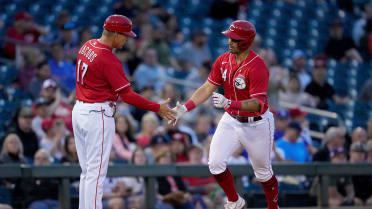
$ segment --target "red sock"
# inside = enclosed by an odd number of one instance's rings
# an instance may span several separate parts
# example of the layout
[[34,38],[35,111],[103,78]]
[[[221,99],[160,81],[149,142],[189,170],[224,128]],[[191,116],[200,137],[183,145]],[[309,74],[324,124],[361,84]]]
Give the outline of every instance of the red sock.
[[236,202],[238,200],[238,196],[234,186],[234,182],[233,177],[229,169],[227,167],[226,170],[222,173],[215,175],[214,176],[217,182],[224,191],[228,199],[228,201],[232,202]]
[[268,209],[278,209],[278,183],[276,177],[273,175],[270,180],[269,180],[265,182],[261,182],[265,195],[268,205]]

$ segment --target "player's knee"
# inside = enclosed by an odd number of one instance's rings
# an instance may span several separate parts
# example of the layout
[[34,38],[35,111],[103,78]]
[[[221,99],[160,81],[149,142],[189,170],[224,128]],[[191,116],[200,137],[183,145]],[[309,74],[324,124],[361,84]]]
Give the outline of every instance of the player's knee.
[[225,171],[226,169],[226,163],[222,161],[214,160],[209,160],[209,162],[208,163],[210,172],[215,175],[218,174],[219,174]]
[[273,175],[272,169],[270,168],[258,168],[260,169],[255,169],[254,172],[256,177],[258,181],[263,182],[265,182],[269,180]]

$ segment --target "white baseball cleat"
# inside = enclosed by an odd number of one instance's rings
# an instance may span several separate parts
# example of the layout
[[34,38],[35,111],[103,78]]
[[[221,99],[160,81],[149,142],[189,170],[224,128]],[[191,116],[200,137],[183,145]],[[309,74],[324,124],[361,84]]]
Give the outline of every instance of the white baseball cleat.
[[245,205],[245,200],[241,197],[238,195],[238,200],[236,202],[232,202],[228,201],[227,202],[224,206],[225,209],[242,209]]

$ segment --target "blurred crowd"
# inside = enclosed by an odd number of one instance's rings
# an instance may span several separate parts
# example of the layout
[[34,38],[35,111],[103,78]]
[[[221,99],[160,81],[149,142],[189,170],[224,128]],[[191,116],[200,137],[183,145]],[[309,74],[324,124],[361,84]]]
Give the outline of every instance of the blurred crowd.
[[[0,163],[40,165],[58,164],[69,165],[78,163],[71,121],[71,113],[75,100],[75,65],[76,53],[87,40],[94,38],[89,27],[78,28],[67,11],[59,12],[55,25],[59,30],[49,31],[34,21],[33,17],[25,11],[20,11],[13,18],[13,25],[7,29],[1,56],[13,61],[19,76],[11,85],[12,89],[24,92],[32,102],[32,106],[20,106],[7,128],[4,139],[0,139]],[[298,107],[303,106],[327,110],[330,101],[337,104],[345,104],[352,99],[346,95],[337,95],[332,85],[327,82],[327,59],[334,59],[340,62],[368,62],[372,54],[372,2],[364,4],[362,17],[354,23],[351,36],[347,36],[339,20],[334,20],[329,28],[329,39],[322,53],[309,58],[304,50],[296,49],[291,56],[292,64],[287,69],[278,62],[274,50],[261,47],[261,38],[257,34],[253,48],[264,60],[270,72],[270,80],[268,92],[271,109],[275,116],[275,142],[272,155],[273,162],[287,162],[302,163],[319,161],[335,163],[349,163],[372,162],[372,118],[365,126],[356,128],[349,132],[342,126],[333,123],[324,129],[324,138],[312,138],[310,134],[312,125],[307,118],[307,113]],[[125,15],[133,20],[138,39],[129,39],[124,48],[114,52],[123,63],[124,70],[134,89],[148,99],[159,102],[171,97],[173,107],[177,101],[188,99],[195,89],[205,82],[214,60],[208,41],[209,36],[202,29],[196,29],[188,36],[180,29],[178,17],[151,1],[118,1],[112,9],[114,13]],[[110,159],[112,164],[176,164],[206,165],[212,136],[223,113],[212,107],[210,100],[188,114],[174,127],[153,113],[134,108],[119,101],[115,117],[116,133]],[[218,208],[223,204],[224,195],[212,177],[178,177],[169,176],[157,178],[157,208],[196,208]],[[12,193],[12,202],[0,208],[21,208],[28,204],[29,209],[56,208],[58,183],[52,179],[30,179],[26,181],[5,178],[0,185]],[[106,178],[103,200],[106,209],[143,208],[144,200],[144,179],[140,177]],[[372,178],[356,176],[332,178],[329,190],[329,205],[336,207],[342,205],[372,205]],[[209,15],[216,19],[241,17],[241,11],[249,10],[248,1],[228,0],[214,0]],[[301,189],[316,190],[318,180],[301,176],[278,176],[282,185],[294,185]],[[250,164],[246,150],[238,149],[229,160],[229,164]],[[360,93],[362,101],[371,101],[371,81],[367,81]],[[243,183],[247,188],[258,183],[254,178],[243,177]],[[280,102],[290,103],[299,106],[289,109],[281,109]],[[73,189],[77,193],[79,184],[74,182]],[[11,87],[0,86],[2,92]],[[308,59],[312,60],[312,66],[307,65]],[[285,2],[296,4],[295,0]]]

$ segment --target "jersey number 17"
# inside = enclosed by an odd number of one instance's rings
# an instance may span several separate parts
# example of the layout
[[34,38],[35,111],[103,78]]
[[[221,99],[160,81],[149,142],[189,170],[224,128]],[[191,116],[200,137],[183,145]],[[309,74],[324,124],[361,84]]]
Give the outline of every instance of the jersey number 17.
[[[83,78],[84,80],[84,76],[85,76],[88,69],[88,64],[87,64],[83,62],[83,64],[82,61],[82,60],[79,59],[78,61],[78,65],[76,71],[76,82],[79,82],[80,80],[82,86],[84,83]],[[80,77],[80,67],[82,68],[81,71],[82,71],[81,78]],[[81,67],[81,62],[82,63],[82,66]]]

